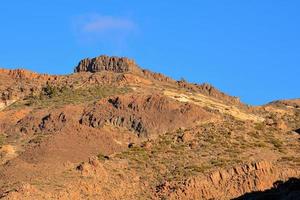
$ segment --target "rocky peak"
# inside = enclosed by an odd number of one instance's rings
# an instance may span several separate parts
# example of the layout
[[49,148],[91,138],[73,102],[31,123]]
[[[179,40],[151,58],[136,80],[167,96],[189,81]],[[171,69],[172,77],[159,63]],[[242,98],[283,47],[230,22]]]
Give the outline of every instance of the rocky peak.
[[124,57],[111,57],[103,55],[101,56],[90,59],[89,57],[80,61],[78,65],[75,69],[74,71],[77,72],[90,72],[92,73],[104,71],[110,71],[118,73],[131,72],[141,71],[140,70],[140,69],[134,60],[129,59]]

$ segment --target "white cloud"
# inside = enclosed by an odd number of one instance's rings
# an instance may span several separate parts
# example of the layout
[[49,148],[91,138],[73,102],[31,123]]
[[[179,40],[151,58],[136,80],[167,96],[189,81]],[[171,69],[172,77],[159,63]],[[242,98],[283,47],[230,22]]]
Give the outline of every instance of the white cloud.
[[83,25],[82,29],[86,32],[96,32],[115,31],[132,31],[135,29],[135,25],[134,22],[128,19],[119,18],[108,16],[93,16],[93,17],[87,20]]
[[123,17],[108,16],[104,16],[97,14],[87,14],[89,15],[84,15],[77,17],[73,20],[73,29],[77,40],[81,43],[86,44],[91,44],[89,43],[95,44],[99,43],[107,45],[115,45],[120,46],[126,45],[127,39],[137,32],[137,26],[135,22],[129,18]]

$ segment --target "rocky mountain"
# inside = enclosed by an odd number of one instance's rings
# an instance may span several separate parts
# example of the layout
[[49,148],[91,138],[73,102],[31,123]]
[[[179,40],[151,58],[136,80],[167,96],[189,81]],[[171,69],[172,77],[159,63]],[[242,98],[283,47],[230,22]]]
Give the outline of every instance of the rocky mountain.
[[105,56],[82,60],[75,68],[74,73],[64,76],[41,74],[23,70],[0,69],[0,198],[7,199],[253,199],[270,195],[274,198],[283,199],[296,199],[299,193],[300,163],[300,105],[298,99],[277,101],[261,106],[254,107],[244,104],[236,97],[229,96],[208,84],[193,84],[183,80],[177,81],[158,73],[143,69],[131,59]]

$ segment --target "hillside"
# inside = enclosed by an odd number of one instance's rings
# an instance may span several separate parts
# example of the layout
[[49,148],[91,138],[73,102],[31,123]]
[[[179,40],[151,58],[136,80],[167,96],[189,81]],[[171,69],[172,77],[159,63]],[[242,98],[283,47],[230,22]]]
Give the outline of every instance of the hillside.
[[[0,69],[0,198],[7,199],[173,199],[253,199],[253,195],[267,195],[254,192],[277,191],[283,199],[292,199],[299,194],[300,164],[300,99],[275,101],[266,105],[254,107],[244,104],[236,97],[229,96],[208,84],[192,84],[185,81],[177,81],[158,73],[143,69],[133,60],[125,58],[101,56],[96,58],[82,60],[75,68],[73,74],[56,76],[36,73],[21,69],[13,70]],[[291,184],[298,189],[285,190],[281,188]],[[278,186],[277,181],[288,183]]]

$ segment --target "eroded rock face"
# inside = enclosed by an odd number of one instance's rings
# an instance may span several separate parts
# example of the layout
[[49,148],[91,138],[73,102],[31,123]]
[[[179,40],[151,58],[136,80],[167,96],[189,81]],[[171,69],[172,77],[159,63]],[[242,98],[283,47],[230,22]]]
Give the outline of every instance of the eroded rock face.
[[89,58],[85,59],[79,62],[78,66],[75,68],[75,72],[92,72],[92,73],[104,71],[110,71],[118,73],[131,72],[137,71],[140,69],[139,68],[135,62],[136,61],[123,57],[111,57],[102,55],[98,57],[90,59]]
[[261,191],[272,187],[275,182],[279,180],[285,180],[291,177],[299,177],[299,171],[290,168],[284,169],[279,169],[270,162],[264,161],[260,161],[258,162],[246,164],[227,169],[218,170],[213,172],[206,176],[201,176],[192,178],[181,184],[174,182],[167,182],[158,187],[158,196],[168,196],[168,199],[228,199],[237,197],[245,193],[253,191]]
[[50,133],[54,132],[59,131],[65,126],[67,121],[66,116],[64,112],[53,112],[51,113],[46,115],[42,117],[42,118],[30,115],[22,119],[17,123],[15,127],[16,131],[19,131],[24,134],[45,133]]
[[154,133],[161,133],[178,129],[180,127],[188,127],[196,124],[201,121],[209,119],[211,115],[201,108],[194,105],[179,102],[167,98],[158,94],[151,95],[128,95],[113,97],[101,100],[98,103],[87,108],[83,114],[80,123],[94,128],[100,128],[107,123],[116,126],[126,128],[134,132],[139,136],[149,136]]

